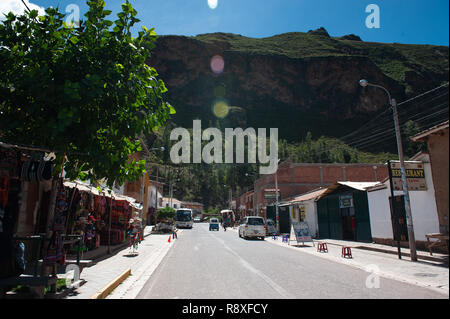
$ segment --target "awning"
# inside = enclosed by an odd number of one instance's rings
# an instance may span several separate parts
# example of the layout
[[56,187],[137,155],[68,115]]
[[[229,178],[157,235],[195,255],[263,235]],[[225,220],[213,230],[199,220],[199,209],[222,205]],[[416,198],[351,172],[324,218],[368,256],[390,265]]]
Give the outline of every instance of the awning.
[[112,189],[105,189],[101,192],[95,187],[84,182],[76,180],[72,182],[70,181],[66,181],[62,184],[66,187],[72,188],[76,188],[80,191],[89,192],[95,195],[108,197],[109,198],[113,198],[114,200],[118,200],[127,201],[129,204],[131,206],[138,210],[142,210],[143,207],[142,204],[136,202],[136,199],[131,197],[115,193]]

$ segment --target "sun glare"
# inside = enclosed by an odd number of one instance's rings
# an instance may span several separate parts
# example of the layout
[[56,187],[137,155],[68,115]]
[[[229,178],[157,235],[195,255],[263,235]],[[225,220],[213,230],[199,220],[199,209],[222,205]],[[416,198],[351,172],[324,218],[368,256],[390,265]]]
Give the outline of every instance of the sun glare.
[[209,5],[210,9],[214,9],[213,10],[217,7],[218,3],[218,0],[210,0],[206,1],[208,2],[208,7]]

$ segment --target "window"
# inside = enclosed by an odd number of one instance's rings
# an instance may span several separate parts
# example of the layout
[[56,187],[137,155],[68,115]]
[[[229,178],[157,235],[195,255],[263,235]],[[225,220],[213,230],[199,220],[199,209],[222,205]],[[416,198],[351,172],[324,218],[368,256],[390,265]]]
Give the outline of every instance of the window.
[[261,218],[249,218],[248,220],[248,224],[251,225],[264,225],[264,220]]

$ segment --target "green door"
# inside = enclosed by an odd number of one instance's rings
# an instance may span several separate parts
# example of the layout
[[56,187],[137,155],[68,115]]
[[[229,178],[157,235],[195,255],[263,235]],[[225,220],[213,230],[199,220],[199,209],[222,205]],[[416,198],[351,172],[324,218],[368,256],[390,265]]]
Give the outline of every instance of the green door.
[[327,198],[323,198],[318,201],[317,202],[318,223],[319,233],[319,238],[330,238],[328,217],[328,213]]
[[328,197],[328,213],[330,228],[330,238],[332,239],[336,239],[340,240],[343,239],[343,235],[342,222],[341,212],[339,206],[339,196],[337,195],[332,195]]
[[289,207],[287,206],[282,206],[284,207],[279,207],[279,211],[280,227],[280,233],[290,233],[290,220]]
[[372,242],[370,221],[368,204],[367,193],[359,191],[355,191],[353,194],[354,204],[355,209],[356,231],[356,241],[367,242]]
[[272,219],[273,222],[276,223],[276,207],[274,206],[267,206],[266,215],[266,219]]

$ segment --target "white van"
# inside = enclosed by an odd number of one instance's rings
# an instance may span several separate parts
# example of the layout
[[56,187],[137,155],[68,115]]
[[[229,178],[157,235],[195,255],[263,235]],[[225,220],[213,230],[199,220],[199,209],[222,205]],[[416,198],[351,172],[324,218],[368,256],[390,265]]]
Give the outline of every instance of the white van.
[[243,219],[243,220],[239,227],[238,231],[239,237],[244,238],[260,238],[264,241],[266,234],[266,226],[263,218],[258,216],[248,216]]

